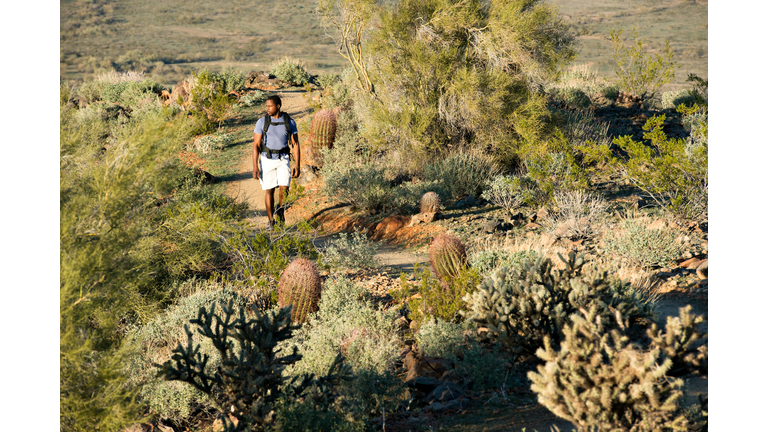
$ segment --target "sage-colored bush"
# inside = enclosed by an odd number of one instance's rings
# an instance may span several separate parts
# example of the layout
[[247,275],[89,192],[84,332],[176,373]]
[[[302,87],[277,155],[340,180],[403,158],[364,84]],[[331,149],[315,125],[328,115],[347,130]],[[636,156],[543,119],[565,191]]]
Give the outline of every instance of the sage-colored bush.
[[298,59],[289,57],[286,57],[273,63],[270,68],[270,74],[287,83],[294,85],[302,85],[309,82],[310,76],[306,69],[304,62]]
[[534,251],[528,250],[513,252],[501,249],[486,249],[470,254],[469,259],[470,266],[475,269],[483,276],[488,276],[497,270],[503,267],[518,267],[527,261],[531,261],[536,259],[539,255]]
[[607,231],[605,239],[606,252],[627,260],[630,264],[643,267],[663,266],[669,265],[683,254],[682,248],[676,241],[676,234],[667,228],[650,229],[640,220],[624,220],[616,229]]
[[498,173],[498,167],[491,158],[480,153],[454,153],[443,159],[439,159],[425,166],[423,172],[425,181],[439,181],[443,186],[446,196],[440,197],[447,201],[460,198],[466,195],[472,195],[479,198],[485,187],[487,180]]
[[331,239],[328,243],[321,251],[323,264],[333,269],[346,269],[351,270],[375,268],[379,265],[374,257],[375,253],[378,248],[378,243],[367,239],[365,234],[365,230],[354,230],[351,234],[344,232],[339,233],[338,237]]
[[470,319],[487,328],[494,337],[512,352],[534,354],[546,337],[558,344],[562,339],[562,331],[570,316],[581,308],[587,308],[594,304],[599,307],[599,312],[607,324],[620,311],[633,323],[641,319],[652,317],[654,310],[641,293],[633,289],[630,284],[608,277],[607,272],[602,272],[586,267],[584,258],[571,253],[567,259],[560,257],[566,266],[563,270],[555,269],[551,260],[540,258],[525,263],[519,268],[502,268],[484,280],[473,294],[465,296],[464,300],[468,305],[467,310],[462,313],[466,319]]

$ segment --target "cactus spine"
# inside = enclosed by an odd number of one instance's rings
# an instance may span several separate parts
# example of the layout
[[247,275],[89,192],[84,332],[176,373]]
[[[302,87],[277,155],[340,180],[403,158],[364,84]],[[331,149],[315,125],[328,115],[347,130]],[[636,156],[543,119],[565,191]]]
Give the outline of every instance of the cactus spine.
[[461,269],[467,267],[467,256],[465,247],[460,240],[453,236],[444,233],[439,235],[435,238],[430,246],[430,263],[434,274],[444,280],[456,276]]
[[336,115],[332,110],[324,109],[317,112],[313,118],[310,130],[310,140],[309,152],[311,157],[318,165],[322,165],[322,154],[321,149],[324,148],[332,149],[335,138],[337,123]]
[[292,318],[292,323],[303,323],[309,314],[317,311],[320,298],[321,288],[321,281],[318,269],[312,261],[303,258],[299,258],[291,262],[283,272],[280,279],[278,287],[278,303],[281,308],[291,304],[293,305]]
[[430,191],[423,195],[420,201],[420,213],[439,213],[441,206],[441,201],[439,196],[437,193]]

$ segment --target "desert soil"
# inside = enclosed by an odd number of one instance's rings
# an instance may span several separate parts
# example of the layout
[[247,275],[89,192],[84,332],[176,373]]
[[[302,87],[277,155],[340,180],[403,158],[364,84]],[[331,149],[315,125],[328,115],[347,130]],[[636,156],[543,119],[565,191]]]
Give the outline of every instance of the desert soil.
[[[405,273],[408,279],[413,280],[414,267],[429,263],[428,246],[432,238],[442,232],[450,231],[475,236],[483,236],[481,226],[497,216],[486,208],[468,208],[443,215],[442,219],[428,224],[421,224],[411,227],[394,217],[387,218],[354,214],[348,206],[336,204],[326,198],[321,191],[323,179],[317,178],[310,182],[302,181],[304,189],[303,195],[286,213],[287,223],[291,224],[303,219],[311,221],[319,228],[315,244],[321,247],[334,234],[359,228],[366,228],[380,244],[375,258],[381,265],[378,269],[347,273],[348,277],[363,283],[378,297],[387,298],[389,290],[400,287],[400,274]],[[469,410],[455,413],[423,413],[407,417],[386,419],[386,431],[434,430],[466,431],[471,430],[495,431],[548,430],[554,425],[564,432],[575,428],[568,422],[559,418],[537,403],[533,394],[525,388],[527,404],[498,403],[507,396],[498,392],[480,396]],[[251,154],[249,150],[242,158],[238,176],[227,185],[227,194],[248,203],[246,218],[256,228],[266,228],[267,220],[264,204],[264,194],[258,181],[251,177],[252,167]],[[693,290],[684,284],[680,287],[670,289],[658,299],[657,308],[661,323],[666,322],[666,316],[677,316],[679,308],[691,304],[695,313],[708,315],[707,288]],[[282,109],[298,122],[308,120],[311,112],[301,90],[272,91],[281,97],[283,104]],[[687,396],[684,406],[697,405],[697,393],[708,394],[707,377],[686,377]],[[305,152],[306,136],[300,136],[303,156]],[[702,330],[706,332],[708,325],[704,322]]]

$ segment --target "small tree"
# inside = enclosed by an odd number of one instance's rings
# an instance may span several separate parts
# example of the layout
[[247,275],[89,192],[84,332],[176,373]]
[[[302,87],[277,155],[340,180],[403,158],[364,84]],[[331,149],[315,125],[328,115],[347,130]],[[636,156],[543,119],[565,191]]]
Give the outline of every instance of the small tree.
[[651,54],[645,47],[645,40],[638,38],[638,30],[633,27],[630,31],[630,38],[635,40],[634,44],[628,45],[622,37],[623,30],[612,30],[610,36],[614,51],[613,57],[617,65],[616,73],[619,79],[620,87],[633,94],[638,95],[642,99],[652,98],[661,86],[671,81],[675,75],[675,70],[680,65],[673,60],[673,53],[668,40],[662,53]]

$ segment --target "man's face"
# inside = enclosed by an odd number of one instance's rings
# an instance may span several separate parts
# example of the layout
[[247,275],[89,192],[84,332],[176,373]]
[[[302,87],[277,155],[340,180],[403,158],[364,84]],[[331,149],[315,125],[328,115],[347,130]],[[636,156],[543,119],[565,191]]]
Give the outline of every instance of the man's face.
[[267,114],[271,116],[275,116],[278,112],[279,108],[279,106],[275,104],[273,100],[267,100],[266,103],[266,108]]

